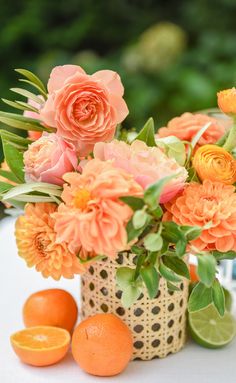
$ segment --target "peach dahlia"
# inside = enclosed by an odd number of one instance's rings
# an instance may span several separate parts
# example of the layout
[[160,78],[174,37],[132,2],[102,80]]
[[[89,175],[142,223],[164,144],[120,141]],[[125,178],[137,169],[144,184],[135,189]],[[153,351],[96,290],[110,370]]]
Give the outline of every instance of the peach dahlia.
[[205,180],[202,184],[194,183],[190,184],[185,188],[184,192],[173,201],[165,205],[167,211],[164,215],[164,221],[172,220],[176,223],[182,225],[198,226],[202,227],[207,225],[198,239],[192,241],[192,245],[199,250],[217,250],[221,252],[226,252],[232,250],[236,251],[236,198],[235,187],[231,185],[226,185],[219,182],[213,182],[209,180]]

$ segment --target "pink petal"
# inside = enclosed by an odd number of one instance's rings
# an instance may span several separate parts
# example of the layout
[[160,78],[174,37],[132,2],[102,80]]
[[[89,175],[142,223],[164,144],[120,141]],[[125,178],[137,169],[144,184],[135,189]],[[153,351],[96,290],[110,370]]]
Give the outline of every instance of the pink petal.
[[75,65],[65,65],[61,66],[56,66],[51,72],[49,80],[47,85],[49,94],[54,92],[54,91],[58,90],[63,87],[65,80],[73,75],[77,72],[84,74],[85,73],[83,69],[79,66]]
[[127,116],[129,113],[128,107],[127,106],[123,98],[114,94],[110,94],[110,97],[109,97],[111,105],[112,105],[115,110],[116,114],[116,122],[117,124],[122,122]]
[[40,118],[44,124],[45,123],[48,126],[52,127],[56,127],[55,120],[55,114],[54,99],[53,95],[49,95],[48,98],[43,107],[40,111]]
[[110,92],[122,97],[124,93],[124,88],[121,81],[120,77],[117,72],[109,70],[101,70],[96,72],[91,76],[91,77],[101,81],[107,87]]

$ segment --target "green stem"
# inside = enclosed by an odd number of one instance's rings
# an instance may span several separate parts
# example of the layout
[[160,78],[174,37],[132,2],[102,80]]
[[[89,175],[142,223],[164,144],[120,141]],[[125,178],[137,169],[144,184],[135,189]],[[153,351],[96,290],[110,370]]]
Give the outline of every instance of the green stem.
[[234,122],[232,127],[229,132],[229,134],[226,140],[226,141],[223,146],[224,149],[230,152],[231,151],[236,147],[236,119],[234,119]]

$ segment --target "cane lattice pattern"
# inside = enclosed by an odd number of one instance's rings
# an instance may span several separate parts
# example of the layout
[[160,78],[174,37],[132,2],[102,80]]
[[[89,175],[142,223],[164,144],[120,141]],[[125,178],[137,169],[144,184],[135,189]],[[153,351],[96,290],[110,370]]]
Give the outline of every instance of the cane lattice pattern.
[[155,299],[150,300],[145,290],[138,299],[129,309],[122,308],[121,299],[122,292],[116,287],[115,280],[116,269],[121,266],[134,266],[134,256],[126,253],[120,253],[116,261],[108,260],[101,262],[94,263],[86,274],[82,276],[82,284],[81,288],[82,300],[82,318],[84,319],[97,313],[114,313],[124,321],[132,331],[134,340],[133,359],[149,360],[157,357],[162,358],[171,353],[175,353],[183,347],[186,339],[186,313],[188,294],[188,280],[183,281],[180,285],[181,290],[174,292],[168,291],[165,280],[161,279],[158,293]]

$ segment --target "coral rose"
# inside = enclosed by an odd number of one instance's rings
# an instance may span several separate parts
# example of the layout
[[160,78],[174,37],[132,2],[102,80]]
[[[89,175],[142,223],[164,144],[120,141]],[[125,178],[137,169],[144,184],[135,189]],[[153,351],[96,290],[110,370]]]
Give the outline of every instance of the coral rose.
[[231,250],[236,251],[236,198],[235,187],[230,185],[226,185],[222,183],[205,180],[203,184],[193,183],[189,184],[185,189],[182,195],[177,197],[175,200],[165,205],[167,211],[164,215],[164,220],[169,221],[173,220],[176,223],[181,225],[198,226],[202,227],[208,224],[210,227],[202,230],[201,236],[191,242],[198,250],[217,250],[221,252],[226,252]]
[[236,113],[236,90],[234,86],[233,88],[221,91],[217,93],[218,103],[219,108],[225,113],[227,114],[231,114],[235,115]]
[[193,158],[193,165],[199,177],[202,181],[206,179],[213,181],[218,181],[230,185],[236,182],[236,161],[231,154],[221,147],[214,145],[204,145],[197,150]]
[[167,127],[160,128],[158,131],[158,137],[163,138],[163,137],[174,136],[182,140],[191,141],[196,134],[201,130],[203,126],[210,122],[211,124],[208,128],[202,135],[198,142],[198,147],[207,144],[213,144],[217,142],[221,138],[225,132],[225,127],[223,123],[216,119],[203,114],[184,113],[180,117],[176,117],[172,119],[168,122]]
[[178,164],[175,159],[168,158],[158,147],[148,147],[144,142],[137,140],[130,145],[127,144],[121,141],[114,140],[110,143],[97,143],[94,148],[94,157],[104,161],[109,160],[113,160],[113,164],[117,167],[123,169],[134,176],[135,181],[141,185],[144,190],[151,184],[167,176],[174,175],[176,174],[176,177],[168,182],[165,186],[160,197],[160,202],[163,203],[167,202],[183,189],[185,181],[188,175],[186,169]]
[[126,225],[132,215],[132,209],[118,198],[122,196],[142,196],[142,188],[134,181],[133,177],[121,169],[115,168],[110,161],[104,162],[94,159],[87,162],[83,169],[82,174],[76,173],[69,173],[64,176],[64,180],[70,185],[64,185],[62,196],[64,203],[59,206],[58,211],[54,215],[56,220],[55,229],[57,233],[57,242],[67,242],[69,249],[73,252],[79,252],[82,250],[108,256],[115,257],[117,253],[127,247],[127,240]]
[[76,169],[78,162],[76,151],[73,144],[65,141],[57,135],[44,133],[44,135],[36,141],[29,145],[28,150],[24,154],[25,178],[27,182],[36,182],[34,181],[46,182],[58,185],[62,185],[64,182],[62,178],[65,173]]
[[49,97],[40,113],[41,118],[46,125],[56,128],[59,135],[65,139],[73,141],[78,147],[79,152],[81,156],[85,156],[92,150],[95,143],[101,141],[109,141],[114,137],[116,126],[124,120],[128,113],[128,109],[123,97],[124,89],[119,76],[116,72],[105,70],[99,71],[91,75],[86,74],[81,67],[74,65],[66,65],[56,67],[52,70],[48,84]]
[[84,265],[82,265],[76,255],[69,251],[66,244],[61,242],[59,245],[56,241],[56,234],[54,229],[55,221],[52,215],[57,209],[57,205],[50,203],[37,203],[35,204],[28,204],[25,208],[25,214],[17,219],[15,233],[19,256],[23,258],[29,267],[35,266],[36,270],[42,273],[45,278],[51,277],[56,280],[58,280],[62,277],[69,278],[73,278],[74,274],[80,274],[87,270]]

